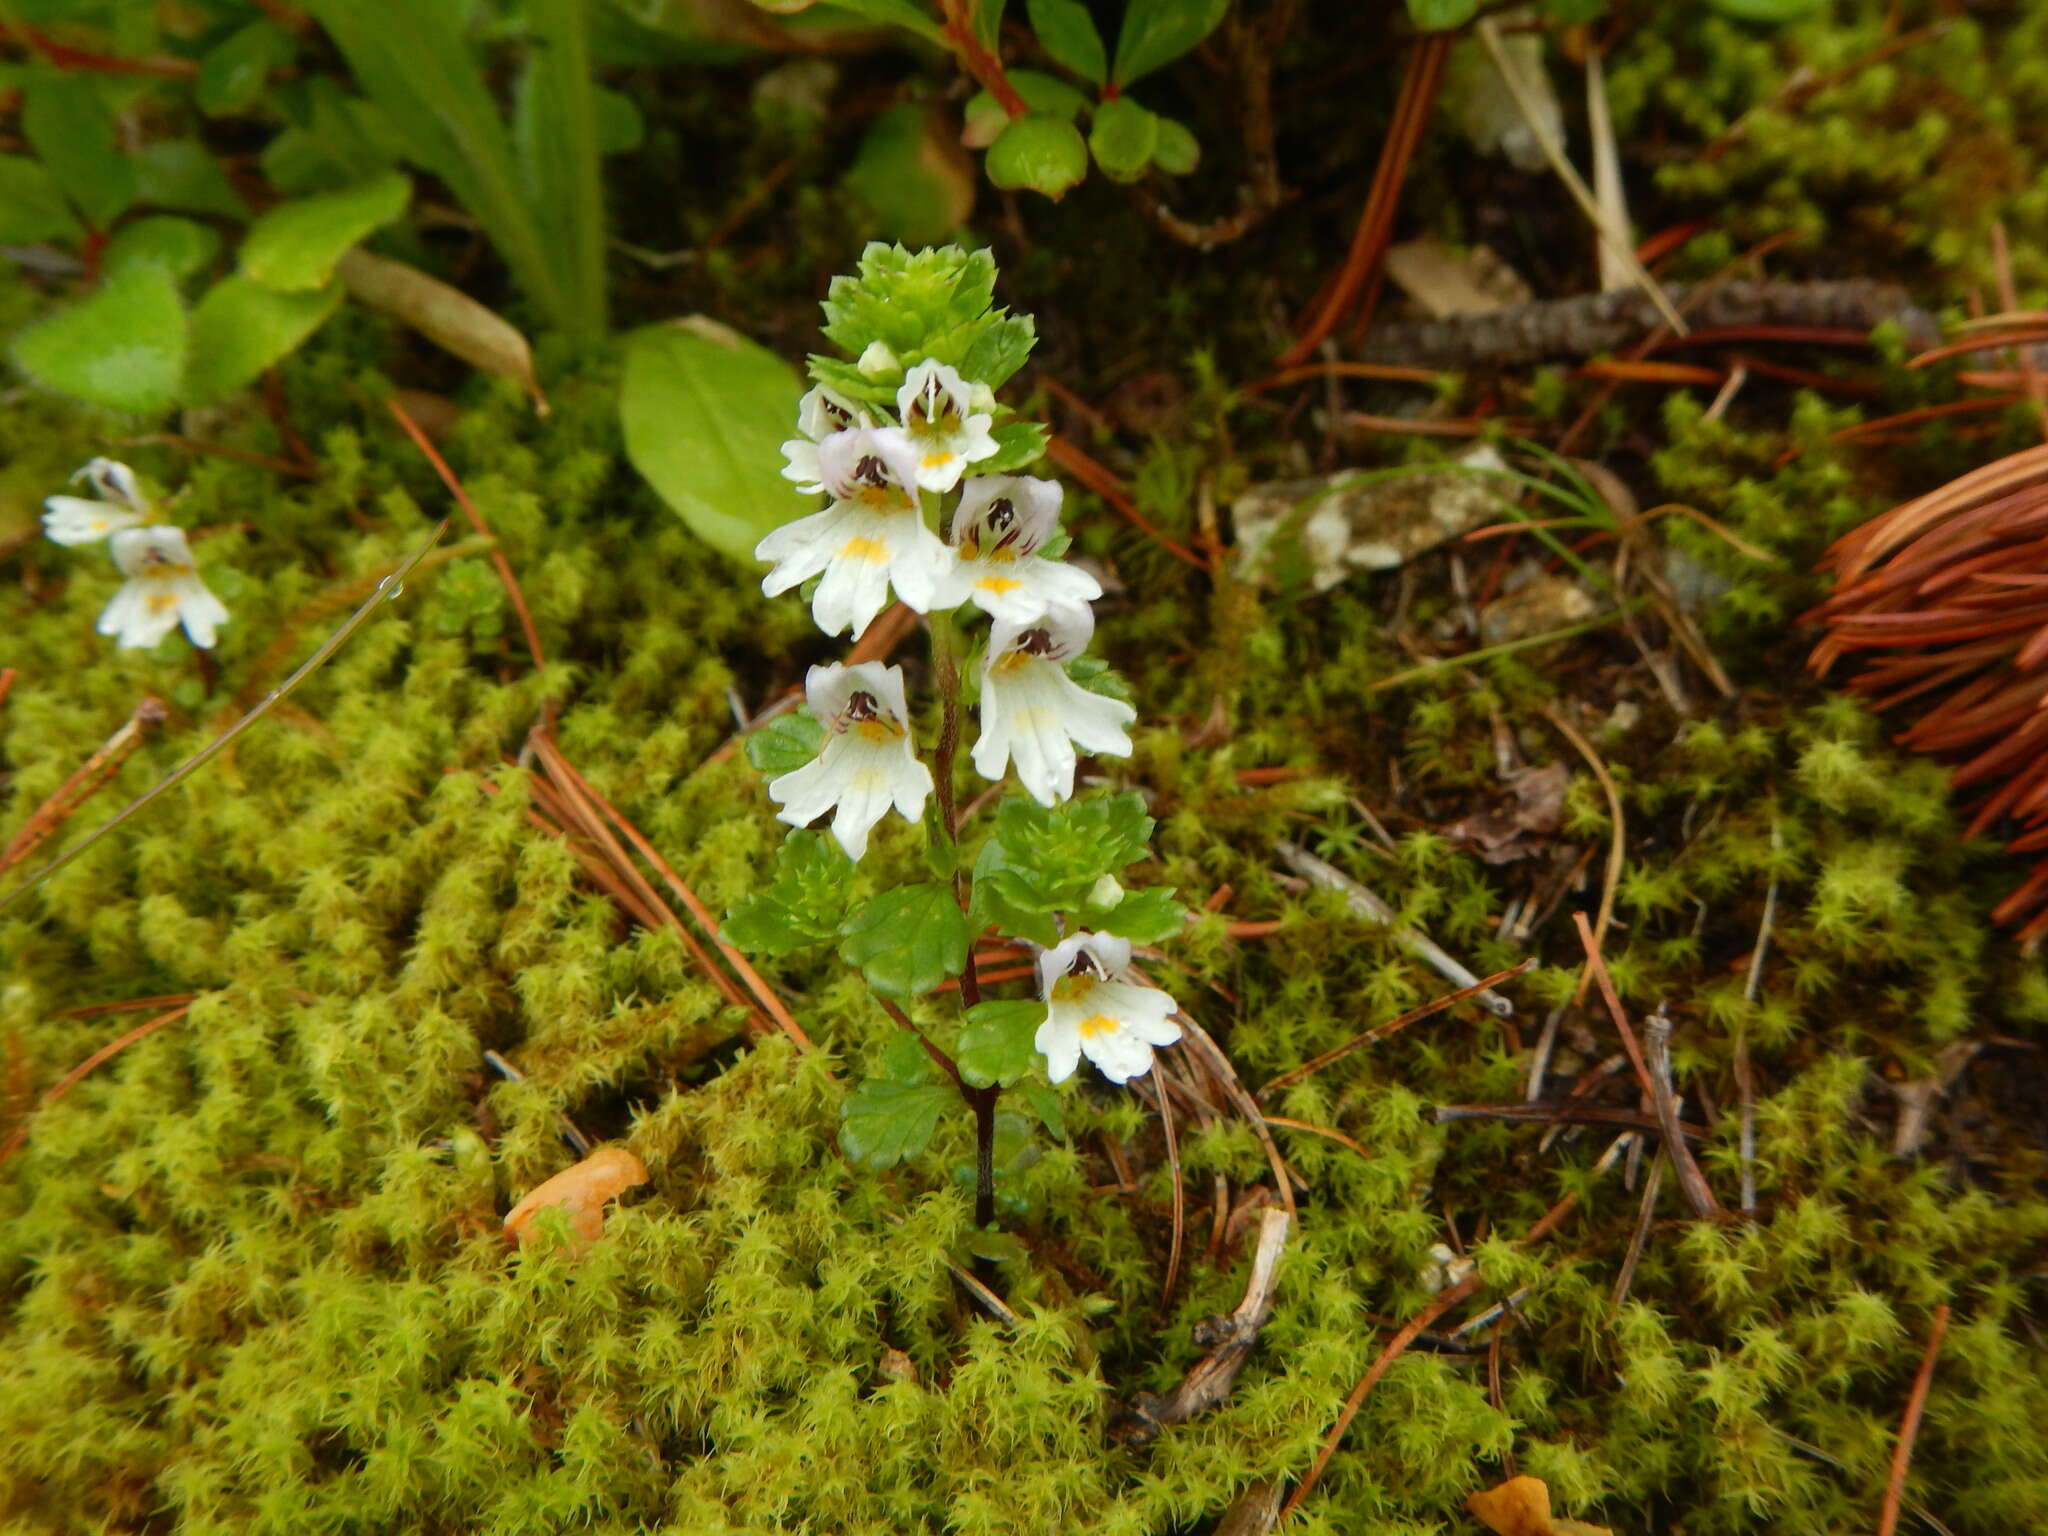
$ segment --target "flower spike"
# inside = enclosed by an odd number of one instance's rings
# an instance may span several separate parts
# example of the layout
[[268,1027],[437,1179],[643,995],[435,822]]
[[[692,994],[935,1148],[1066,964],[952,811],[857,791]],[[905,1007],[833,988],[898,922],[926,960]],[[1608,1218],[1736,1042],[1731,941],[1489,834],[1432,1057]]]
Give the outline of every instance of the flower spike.
[[917,757],[909,731],[903,671],[898,667],[869,661],[857,665],[812,666],[807,677],[807,703],[827,731],[817,759],[770,782],[768,795],[783,807],[778,818],[800,827],[831,810],[833,834],[855,862],[864,856],[871,830],[892,805],[907,819],[916,820],[934,786],[931,773]]
[[1136,720],[1136,711],[1127,703],[1085,690],[1068,676],[1064,665],[1083,653],[1093,630],[1092,614],[1085,607],[1052,609],[1029,626],[996,625],[991,634],[982,678],[981,733],[971,755],[976,771],[996,781],[1013,761],[1021,784],[1040,804],[1049,806],[1072,795],[1078,748],[1097,753],[1128,757],[1133,747],[1126,728]]
[[1178,1007],[1171,995],[1155,987],[1118,979],[1130,965],[1131,942],[1113,935],[1079,932],[1040,954],[1037,965],[1048,1017],[1035,1033],[1034,1047],[1046,1057],[1048,1077],[1055,1085],[1072,1074],[1084,1054],[1109,1080],[1121,1084],[1151,1071],[1155,1048],[1176,1043],[1183,1033],[1172,1017]]

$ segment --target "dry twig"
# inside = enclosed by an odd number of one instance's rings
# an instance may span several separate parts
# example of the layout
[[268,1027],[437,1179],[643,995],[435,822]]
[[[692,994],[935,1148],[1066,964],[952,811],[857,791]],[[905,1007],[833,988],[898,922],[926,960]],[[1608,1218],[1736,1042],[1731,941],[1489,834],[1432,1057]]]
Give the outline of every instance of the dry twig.
[[1935,1308],[1929,1339],[1905,1409],[1893,1455],[1885,1494],[1877,1529],[1877,1536],[1892,1536],[1896,1529],[1909,1464],[1932,1379],[1938,1352],[1948,1324],[1950,1309],[1946,1302]]

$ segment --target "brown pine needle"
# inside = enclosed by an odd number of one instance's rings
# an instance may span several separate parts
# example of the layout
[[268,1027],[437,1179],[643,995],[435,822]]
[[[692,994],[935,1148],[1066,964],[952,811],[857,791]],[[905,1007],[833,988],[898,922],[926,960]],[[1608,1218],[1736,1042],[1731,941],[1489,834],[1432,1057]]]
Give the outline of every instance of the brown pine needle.
[[0,1165],[4,1165],[25,1142],[36,1116],[62,1098],[91,1072],[129,1046],[184,1016],[191,1006],[187,1003],[174,1008],[128,1031],[90,1055],[46,1092],[34,1110],[24,1116],[0,1147]]
[[1532,957],[1514,966],[1500,971],[1373,1027],[1342,1044],[1322,1053],[1300,1066],[1276,1077],[1256,1092],[1256,1098],[1263,1100],[1368,1045],[1388,1037],[1402,1029],[1482,993],[1532,968],[1538,962]]
[[1894,1450],[1886,1491],[1877,1529],[1877,1536],[1893,1536],[1898,1521],[1909,1464],[1932,1379],[1938,1352],[1948,1324],[1950,1309],[1946,1302],[1935,1308],[1928,1342],[1911,1390]]
[[126,722],[40,805],[0,853],[0,873],[4,873],[27,859],[112,777],[140,745],[147,730],[164,722],[168,712],[161,700],[145,694]]

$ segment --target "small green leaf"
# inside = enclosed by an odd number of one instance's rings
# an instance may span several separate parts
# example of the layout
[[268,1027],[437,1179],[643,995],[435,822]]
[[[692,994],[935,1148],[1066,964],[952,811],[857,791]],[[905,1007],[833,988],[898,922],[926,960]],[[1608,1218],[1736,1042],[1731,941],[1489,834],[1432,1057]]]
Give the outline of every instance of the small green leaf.
[[1151,887],[1125,893],[1119,902],[1107,909],[1084,905],[1079,914],[1082,925],[1092,930],[1107,932],[1140,944],[1160,943],[1180,933],[1186,922],[1185,909],[1172,899],[1172,888]]
[[139,187],[135,162],[118,145],[116,126],[90,75],[46,75],[33,80],[23,93],[21,124],[24,136],[42,164],[92,225],[104,228],[135,199]]
[[[961,1249],[967,1257],[993,1263],[1017,1263],[1029,1258],[1030,1248],[1015,1234],[992,1227],[985,1229],[970,1229],[962,1238]],[[1024,1120],[1023,1125],[1028,1128],[1029,1122]]]
[[47,240],[77,240],[84,232],[55,180],[44,167],[23,156],[0,155],[0,244],[32,244]]
[[1035,114],[1010,121],[990,147],[984,164],[990,181],[999,188],[1033,190],[1056,201],[1085,177],[1088,159],[1086,146],[1076,126],[1055,117]]
[[1043,1002],[1006,1000],[980,1003],[967,1011],[967,1021],[960,1034],[955,1055],[960,1072],[972,1086],[984,1087],[996,1084],[1007,1088],[1027,1075],[1040,1059],[1033,1040],[1037,1030],[1046,1020],[1048,1010]]
[[962,971],[966,962],[969,936],[966,920],[947,885],[922,883],[884,892],[850,913],[841,925],[840,958],[862,970],[871,988],[896,997],[921,996]]
[[627,454],[634,466],[696,535],[735,560],[751,563],[755,546],[769,532],[816,509],[816,498],[802,495],[781,474],[781,442],[791,437],[804,382],[783,359],[715,321],[693,317],[638,330],[628,338],[619,406]]
[[261,96],[269,68],[290,58],[291,42],[272,22],[260,18],[237,30],[202,56],[194,94],[198,107],[209,116],[244,111]]
[[1153,164],[1166,175],[1188,175],[1197,168],[1200,160],[1200,146],[1192,132],[1178,121],[1155,114],[1157,125],[1157,143],[1153,152]]
[[600,86],[593,88],[593,103],[598,153],[607,156],[630,152],[639,148],[645,139],[645,117],[637,103],[627,94]]
[[[1035,344],[1035,324],[1032,318],[999,314],[981,326],[973,340],[962,353],[957,365],[965,378],[997,389],[1010,379],[1027,359]],[[998,427],[994,433],[1000,442],[1003,428]],[[991,472],[977,466],[977,475]]]
[[108,280],[96,293],[23,334],[14,345],[14,357],[22,369],[43,386],[115,410],[152,416],[168,409],[178,401],[187,352],[188,323],[172,277],[159,266],[137,265]]
[[831,0],[836,9],[854,14],[871,21],[903,27],[931,42],[944,44],[944,33],[938,21],[917,7],[913,0]]
[[803,767],[818,755],[823,742],[824,727],[804,705],[775,718],[745,738],[744,751],[749,763],[763,774],[776,777]]
[[1028,898],[1048,910],[1076,910],[1099,879],[1145,857],[1154,825],[1135,791],[1116,795],[1061,803],[1048,809],[1021,795],[1004,799],[996,814],[996,836],[1004,867],[1017,878]]
[[855,866],[831,836],[800,830],[790,833],[779,852],[774,880],[733,910],[722,927],[724,938],[745,952],[777,955],[834,937],[845,912]]
[[1067,1137],[1064,1121],[1062,1104],[1058,1093],[1045,1083],[1028,1082],[1021,1085],[1020,1091],[1049,1134],[1058,1140],[1065,1141]]
[[1099,84],[1106,78],[1107,62],[1104,44],[1087,9],[1077,0],[1027,0],[1027,16],[1040,44],[1053,59],[1064,67],[1090,81]]
[[942,1113],[957,1097],[950,1085],[929,1082],[905,1083],[882,1078],[870,1078],[860,1083],[842,1103],[839,1142],[850,1162],[878,1171],[920,1155],[929,1143]]
[[1770,25],[1779,25],[1800,19],[1819,10],[1825,0],[1708,0],[1711,6],[1722,13],[1740,20]]
[[295,291],[325,287],[339,258],[373,232],[401,216],[409,200],[412,186],[405,176],[394,171],[347,189],[282,203],[266,212],[251,227],[241,248],[241,267],[252,279],[276,290]]
[[1193,49],[1218,25],[1228,8],[1229,0],[1129,0],[1119,36],[1113,78],[1122,87]]
[[1454,27],[1461,27],[1479,13],[1479,0],[1408,0],[1408,19],[1425,32],[1447,32]]
[[970,900],[969,926],[976,933],[992,924],[1006,937],[1025,939],[1047,948],[1059,941],[1060,929],[1053,915],[1059,908],[1042,898],[1022,874],[1009,866],[1000,843],[993,839],[983,845],[976,863]]
[[[1009,83],[1031,111],[1073,122],[1088,105],[1088,96],[1068,82],[1040,71],[1020,69],[1007,72]],[[1009,114],[990,92],[983,89],[970,98],[964,110],[961,143],[972,149],[985,148],[995,140],[1010,120]]]
[[190,213],[213,214],[241,221],[249,211],[221,166],[198,142],[191,140],[161,140],[146,145],[136,157],[137,177],[137,201],[144,205]]
[[1149,110],[1125,95],[1102,104],[1095,113],[1088,142],[1097,165],[1113,180],[1126,184],[1141,179],[1152,161],[1159,139],[1159,120]]
[[975,464],[975,472],[979,475],[1011,474],[1038,461],[1044,455],[1049,437],[1049,428],[1041,422],[1017,419],[993,427],[991,435],[997,446],[994,455]]
[[184,389],[187,404],[213,404],[250,384],[295,349],[323,323],[340,302],[344,290],[338,281],[311,292],[279,292],[236,272],[207,291],[192,315],[190,364]]
[[[1126,703],[1135,703],[1135,694],[1127,683],[1103,658],[1085,655],[1069,663],[1067,669],[1069,677],[1085,690]],[[1053,551],[1049,540],[1040,552],[1048,558],[1058,558],[1061,552]]]
[[175,278],[186,278],[206,266],[220,249],[220,236],[211,226],[173,215],[156,215],[125,222],[109,241],[102,255],[102,275],[112,276],[132,265],[149,264],[158,266]]

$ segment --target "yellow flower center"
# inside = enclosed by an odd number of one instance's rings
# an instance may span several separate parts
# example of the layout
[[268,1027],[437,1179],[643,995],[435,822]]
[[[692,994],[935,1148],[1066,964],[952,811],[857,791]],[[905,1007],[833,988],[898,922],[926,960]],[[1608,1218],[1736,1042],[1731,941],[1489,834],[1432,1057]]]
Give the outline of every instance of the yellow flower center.
[[1097,1038],[1103,1035],[1116,1033],[1119,1027],[1117,1021],[1103,1014],[1096,1013],[1085,1017],[1078,1026],[1081,1037],[1085,1039]]
[[884,563],[889,559],[887,547],[879,541],[857,536],[847,541],[838,552],[839,558],[857,560],[866,563]]
[[1055,981],[1052,991],[1052,1001],[1064,1004],[1077,1003],[1085,999],[1097,982],[1093,976],[1068,974]]
[[1001,596],[1020,587],[1023,583],[1016,579],[994,576],[983,578],[976,583],[977,589]]

